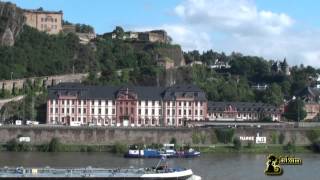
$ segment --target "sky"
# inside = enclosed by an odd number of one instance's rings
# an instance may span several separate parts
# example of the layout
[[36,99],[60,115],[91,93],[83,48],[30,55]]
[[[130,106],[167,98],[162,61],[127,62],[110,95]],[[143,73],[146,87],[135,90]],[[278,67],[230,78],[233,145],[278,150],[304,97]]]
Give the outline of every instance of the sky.
[[174,43],[180,44],[184,51],[199,50],[200,52],[212,49],[218,52],[224,52],[229,55],[232,52],[239,52],[245,55],[261,56],[267,59],[280,60],[286,58],[290,65],[311,65],[316,67],[320,67],[320,1],[316,0],[204,0],[95,0],[10,0],[14,3],[23,8],[32,9],[42,7],[46,10],[63,10],[65,20],[75,23],[84,23],[93,26],[98,34],[111,31],[118,25],[122,26],[125,30],[144,31],[154,29],[165,29],[172,38]]

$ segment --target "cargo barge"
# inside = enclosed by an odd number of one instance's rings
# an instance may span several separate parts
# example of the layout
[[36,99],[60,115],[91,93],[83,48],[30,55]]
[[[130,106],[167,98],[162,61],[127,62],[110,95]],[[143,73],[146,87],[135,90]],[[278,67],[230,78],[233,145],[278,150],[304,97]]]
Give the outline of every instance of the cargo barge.
[[159,179],[164,180],[202,180],[199,176],[194,175],[191,169],[181,168],[168,168],[165,162],[165,158],[161,158],[155,167],[147,168],[126,168],[128,169],[118,168],[111,169],[103,168],[95,168],[91,167],[81,168],[58,168],[44,167],[40,168],[32,167],[34,168],[16,167],[6,167],[0,168],[0,179],[51,179],[107,179],[140,180],[155,180]]

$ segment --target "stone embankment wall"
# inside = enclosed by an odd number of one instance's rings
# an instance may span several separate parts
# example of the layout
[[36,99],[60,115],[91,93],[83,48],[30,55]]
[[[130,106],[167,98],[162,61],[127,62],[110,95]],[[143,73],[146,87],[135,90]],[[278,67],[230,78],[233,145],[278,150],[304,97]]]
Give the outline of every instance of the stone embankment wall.
[[12,88],[21,89],[22,89],[27,82],[27,80],[30,80],[33,84],[36,80],[40,81],[41,85],[45,86],[46,87],[48,86],[57,84],[61,82],[80,82],[86,78],[87,76],[88,78],[88,73],[81,73],[77,74],[69,74],[50,76],[39,77],[35,77],[20,79],[8,80],[4,80],[0,81],[0,88],[11,91],[14,89]]
[[[192,144],[192,135],[196,133],[205,136],[205,145],[211,144],[212,134],[214,133],[214,129],[207,128],[203,129],[197,128],[190,129],[186,128],[111,128],[75,127],[61,127],[57,128],[49,127],[30,127],[26,126],[16,127],[6,127],[2,126],[0,129],[0,143],[4,143],[19,136],[27,136],[31,138],[32,143],[36,144],[47,143],[54,137],[59,138],[63,143],[78,144],[111,144],[118,142],[129,144],[140,143],[168,143],[174,136],[178,143]],[[267,143],[271,143],[273,135],[283,133],[285,136],[284,144],[295,139],[296,144],[303,145],[307,145],[310,143],[305,134],[307,130],[303,129],[235,129],[235,136],[256,136],[258,132],[260,136],[267,136]]]

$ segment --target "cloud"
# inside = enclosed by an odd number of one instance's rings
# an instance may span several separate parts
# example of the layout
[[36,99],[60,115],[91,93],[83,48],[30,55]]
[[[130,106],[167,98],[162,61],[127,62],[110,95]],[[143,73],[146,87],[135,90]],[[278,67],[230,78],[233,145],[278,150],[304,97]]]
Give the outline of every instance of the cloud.
[[223,51],[229,53],[233,51],[240,52],[244,54],[262,56],[268,59],[283,59],[285,56],[291,65],[299,64],[303,63],[309,65],[320,67],[320,40],[319,31],[315,30],[297,28],[300,24],[285,13],[277,13],[270,11],[257,8],[254,0],[185,0],[179,4],[173,9],[174,13],[179,19],[179,24],[163,25],[162,27],[167,30],[172,37],[174,42],[181,44],[184,50],[197,49],[201,51],[209,49],[213,49],[217,51]]
[[216,30],[228,31],[232,33],[247,35],[249,30],[252,34],[279,34],[292,25],[294,21],[287,15],[283,13],[274,13],[270,11],[263,10],[259,11],[253,2],[244,0],[227,0],[223,1],[219,0],[187,0],[175,7],[174,11],[178,17],[179,17],[186,23],[193,25],[201,26],[207,29]]

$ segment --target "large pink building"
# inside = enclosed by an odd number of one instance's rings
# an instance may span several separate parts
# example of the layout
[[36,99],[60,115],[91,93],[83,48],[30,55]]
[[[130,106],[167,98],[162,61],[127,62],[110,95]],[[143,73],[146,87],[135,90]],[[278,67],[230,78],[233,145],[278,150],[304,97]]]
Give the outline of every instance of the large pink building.
[[205,121],[207,113],[207,101],[205,93],[199,88],[193,85],[176,85],[167,88],[157,87],[122,86],[123,87],[101,86],[87,86],[76,83],[62,83],[49,89],[49,96],[47,104],[47,124],[63,124],[72,126],[89,125],[112,126],[129,126],[133,127],[146,126],[182,126],[188,121]]

